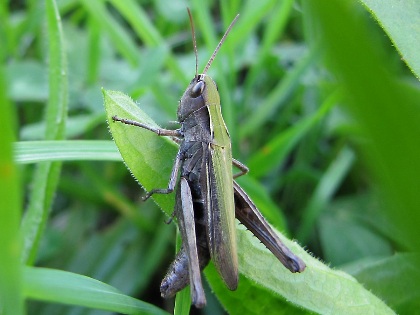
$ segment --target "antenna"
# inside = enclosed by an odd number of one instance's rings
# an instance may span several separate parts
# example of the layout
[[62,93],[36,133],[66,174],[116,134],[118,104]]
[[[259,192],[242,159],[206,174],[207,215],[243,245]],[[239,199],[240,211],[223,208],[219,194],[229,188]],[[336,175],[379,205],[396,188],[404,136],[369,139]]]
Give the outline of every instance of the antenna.
[[191,13],[189,8],[187,6],[188,16],[189,14],[190,23],[191,27],[193,44],[194,48],[195,58],[195,77],[199,76],[198,75],[198,57],[196,39],[195,34],[194,25]]
[[239,14],[237,14],[233,21],[231,23],[223,36],[209,60],[205,68],[204,69],[202,74],[206,74],[217,54],[221,46],[225,40],[230,31],[237,20],[239,16]]

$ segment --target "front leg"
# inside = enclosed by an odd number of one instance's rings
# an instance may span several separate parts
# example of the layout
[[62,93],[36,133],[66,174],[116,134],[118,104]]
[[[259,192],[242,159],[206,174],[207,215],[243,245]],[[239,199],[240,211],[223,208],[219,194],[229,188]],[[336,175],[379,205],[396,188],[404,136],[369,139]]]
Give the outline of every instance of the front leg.
[[168,185],[166,189],[153,189],[144,196],[143,199],[144,201],[151,197],[152,195],[156,193],[161,194],[168,194],[173,192],[175,187],[176,182],[178,177],[179,170],[181,166],[181,162],[184,154],[179,150],[176,156],[174,164]]
[[115,123],[117,121],[125,124],[143,128],[151,131],[155,133],[160,136],[167,136],[178,137],[178,138],[182,137],[182,133],[181,133],[180,129],[171,130],[169,129],[158,128],[147,125],[133,120],[122,118],[120,118],[115,115],[111,117],[113,118],[112,119]]
[[[115,122],[120,122],[125,124],[143,128],[151,131],[155,133],[160,136],[169,136],[179,138],[183,137],[180,129],[172,130],[153,127],[140,122],[128,119],[122,118],[117,117],[119,116],[114,115],[111,119]],[[179,150],[174,163],[171,175],[168,185],[166,189],[154,189],[149,192],[142,198],[144,201],[151,197],[155,193],[164,194],[168,194],[173,192],[176,182],[181,164],[182,154]]]

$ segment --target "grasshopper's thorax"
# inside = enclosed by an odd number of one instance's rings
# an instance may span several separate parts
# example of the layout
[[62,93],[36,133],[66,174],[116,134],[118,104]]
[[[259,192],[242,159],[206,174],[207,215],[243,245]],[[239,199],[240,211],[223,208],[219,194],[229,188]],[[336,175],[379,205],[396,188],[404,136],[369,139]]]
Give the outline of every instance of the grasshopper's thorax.
[[208,76],[204,74],[200,74],[193,79],[184,93],[180,101],[178,109],[178,120],[184,127],[183,129],[189,134],[184,134],[186,141],[196,141],[211,142],[217,145],[230,147],[230,140],[228,132],[221,113],[220,99],[216,83]]

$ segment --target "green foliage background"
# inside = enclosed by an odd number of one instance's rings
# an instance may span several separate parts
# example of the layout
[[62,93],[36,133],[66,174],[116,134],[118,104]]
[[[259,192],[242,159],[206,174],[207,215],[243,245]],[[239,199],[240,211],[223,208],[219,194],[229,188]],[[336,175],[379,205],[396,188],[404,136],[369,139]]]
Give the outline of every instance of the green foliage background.
[[[218,84],[224,116],[231,135],[234,157],[251,167],[251,173],[239,181],[267,218],[278,229],[327,265],[311,257],[295,244],[284,240],[306,260],[309,269],[296,277],[288,275],[242,227],[238,227],[241,277],[238,292],[228,292],[210,267],[206,270],[208,307],[197,313],[336,314],[384,313],[413,314],[419,313],[420,185],[420,93],[418,79],[420,72],[420,5],[414,1],[368,0],[358,1],[225,1],[45,0],[1,2],[0,11],[0,199],[0,314],[162,314],[173,310],[173,302],[160,299],[159,284],[175,252],[175,225],[162,224],[166,217],[153,202],[141,202],[142,189],[128,173],[107,129],[104,99],[108,110],[125,111],[135,105],[117,90],[129,95],[153,121],[168,128],[176,117],[177,102],[194,73],[194,58],[186,6],[192,8],[199,50],[199,69],[203,68],[224,30],[238,12],[241,16],[215,60],[209,73]],[[135,174],[140,184],[160,176],[164,184],[174,156],[162,153],[177,150],[169,141],[155,142],[153,134],[139,137],[131,128],[126,135],[151,148],[138,151],[139,158],[157,159],[165,168],[157,170],[139,169],[144,175]],[[188,313],[188,290],[177,301],[176,314]],[[168,213],[172,200],[155,200]]]

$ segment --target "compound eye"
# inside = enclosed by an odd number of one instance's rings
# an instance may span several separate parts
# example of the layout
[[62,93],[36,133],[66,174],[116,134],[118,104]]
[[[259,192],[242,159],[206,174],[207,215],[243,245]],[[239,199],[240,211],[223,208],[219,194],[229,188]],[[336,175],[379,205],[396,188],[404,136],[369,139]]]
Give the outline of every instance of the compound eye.
[[201,95],[204,89],[204,87],[205,85],[203,81],[198,81],[191,90],[190,92],[190,96],[194,98],[195,98]]

